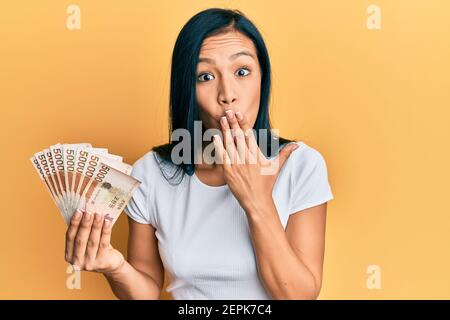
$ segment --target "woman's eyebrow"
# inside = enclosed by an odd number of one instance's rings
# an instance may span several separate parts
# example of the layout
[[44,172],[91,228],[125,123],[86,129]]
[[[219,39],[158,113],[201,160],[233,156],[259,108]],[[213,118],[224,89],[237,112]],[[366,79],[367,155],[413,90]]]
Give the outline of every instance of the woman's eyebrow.
[[[248,56],[254,59],[255,59],[254,55],[251,52],[247,51],[240,51],[230,56],[229,59],[231,61],[242,55]],[[206,63],[215,64],[215,60],[213,59],[204,57],[200,57],[198,62],[200,63],[202,62]]]
[[241,51],[239,52],[234,54],[229,57],[230,62],[232,60],[233,60],[242,55],[245,55],[250,57],[254,59],[255,59],[254,55],[251,52],[247,51]]

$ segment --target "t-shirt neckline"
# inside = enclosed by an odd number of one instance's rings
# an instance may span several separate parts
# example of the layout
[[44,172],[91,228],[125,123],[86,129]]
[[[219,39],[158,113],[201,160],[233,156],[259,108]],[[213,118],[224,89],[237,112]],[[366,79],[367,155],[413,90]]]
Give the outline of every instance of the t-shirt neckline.
[[200,185],[206,188],[213,190],[219,190],[227,188],[229,186],[226,184],[218,186],[214,186],[208,185],[201,181],[196,174],[195,169],[194,172],[192,176],[194,180],[195,181]]

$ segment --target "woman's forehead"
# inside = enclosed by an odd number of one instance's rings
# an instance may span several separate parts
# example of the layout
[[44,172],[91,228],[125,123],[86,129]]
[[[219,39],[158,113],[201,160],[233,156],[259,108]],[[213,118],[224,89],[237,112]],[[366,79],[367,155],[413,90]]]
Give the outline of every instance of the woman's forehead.
[[243,50],[249,51],[256,54],[256,49],[254,44],[252,40],[238,31],[229,31],[229,32],[212,36],[205,39],[202,44],[200,51],[200,54],[212,54],[219,53],[224,51]]

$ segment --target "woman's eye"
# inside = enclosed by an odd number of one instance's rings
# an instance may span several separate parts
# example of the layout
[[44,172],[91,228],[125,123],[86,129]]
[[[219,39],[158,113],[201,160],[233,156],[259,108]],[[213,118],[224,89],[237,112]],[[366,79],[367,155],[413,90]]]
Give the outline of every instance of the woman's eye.
[[237,70],[236,74],[241,77],[243,77],[247,76],[250,72],[247,68],[239,68],[241,69]]
[[202,82],[204,82],[209,81],[214,79],[214,76],[212,74],[208,73],[204,73],[200,75],[197,79]]
[[[216,78],[210,73],[203,73],[198,76],[198,81],[203,82],[211,81],[212,80]],[[250,74],[250,70],[247,68],[241,68],[237,70],[235,74],[240,77],[244,77]]]

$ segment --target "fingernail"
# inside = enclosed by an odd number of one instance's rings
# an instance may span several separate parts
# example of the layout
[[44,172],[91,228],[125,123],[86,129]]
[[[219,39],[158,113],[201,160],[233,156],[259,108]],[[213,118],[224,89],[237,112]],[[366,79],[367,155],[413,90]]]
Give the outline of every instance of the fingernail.
[[78,266],[74,264],[71,265],[73,269],[73,271],[81,271],[81,268]]
[[234,115],[233,111],[231,110],[227,110],[226,113],[229,119],[233,119]]
[[87,212],[86,212],[84,217],[86,221],[90,221],[92,217],[92,214]]
[[100,222],[102,217],[100,214],[96,213],[95,214],[95,220],[96,222]]
[[106,228],[110,227],[111,223],[112,222],[108,219],[105,219],[104,222],[104,224]]
[[77,210],[74,215],[74,219],[77,220],[79,220],[81,218],[82,214],[83,213],[79,210]]
[[222,117],[221,118],[221,123],[224,125],[226,125],[227,120],[225,116],[224,116]]
[[237,116],[238,120],[242,120],[243,118],[243,116],[241,112],[239,111],[236,112],[236,118]]

